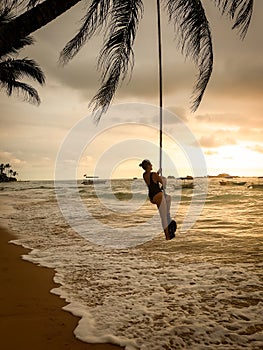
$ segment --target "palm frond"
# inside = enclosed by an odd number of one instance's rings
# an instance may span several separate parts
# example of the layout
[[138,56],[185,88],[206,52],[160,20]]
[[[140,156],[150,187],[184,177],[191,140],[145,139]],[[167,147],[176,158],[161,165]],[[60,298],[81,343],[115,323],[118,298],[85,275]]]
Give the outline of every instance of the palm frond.
[[5,24],[9,22],[13,17],[12,12],[11,14],[12,6],[10,5],[6,4],[1,4],[0,7],[0,26]]
[[100,119],[102,114],[106,112],[112,100],[120,81],[124,79],[127,75],[129,68],[132,70],[133,66],[133,53],[132,46],[134,42],[138,26],[138,23],[142,17],[143,11],[143,4],[141,0],[116,0],[113,4],[109,28],[107,33],[108,37],[100,53],[98,65],[102,72],[102,86],[92,100],[90,105],[94,107],[95,117],[97,121]]
[[27,7],[30,8],[34,7],[36,5],[41,1],[39,0],[29,0]]
[[12,96],[11,95],[15,89],[19,96],[22,92],[23,98],[23,100],[33,104],[39,105],[41,102],[40,98],[36,89],[29,85],[25,83],[18,81],[13,81],[12,84],[8,84],[7,88],[7,92],[8,96]]
[[34,44],[35,41],[33,37],[28,36],[28,37],[23,38],[19,38],[17,42],[14,44],[12,48],[10,48],[9,52],[1,56],[0,57],[1,61],[2,60],[6,59],[11,56],[16,55],[18,54],[20,50],[26,46]]
[[37,81],[42,85],[45,81],[45,78],[43,72],[35,62],[35,61],[24,58],[26,59],[19,59],[21,60],[10,59],[0,62],[0,86],[5,89],[9,97],[15,89],[18,93],[22,92],[24,96],[24,100],[34,104],[40,105],[40,99],[36,89],[29,85],[25,83],[19,81],[18,79],[26,76]]
[[194,112],[200,104],[211,75],[213,67],[213,51],[210,27],[203,7],[201,1],[197,0],[180,0],[176,1],[170,0],[164,0],[166,9],[167,9],[170,21],[174,24],[175,31],[178,35],[178,43],[181,50],[185,57],[190,57],[195,63],[199,69],[199,73],[194,87],[191,104],[191,108]]
[[66,45],[62,51],[60,55],[60,63],[65,64],[75,56],[86,42],[88,40],[101,28],[106,21],[110,5],[110,1],[104,0],[93,0],[88,9],[87,14],[82,18],[83,23],[78,32]]
[[31,36],[26,36],[28,37],[20,38],[13,47],[13,52],[18,53],[18,51],[25,47],[26,46],[33,45],[35,43],[35,39]]
[[[45,75],[41,69],[35,61],[27,58],[21,59],[17,59],[11,58],[14,54],[18,54],[19,50],[28,45],[32,45],[34,41],[32,37],[26,36],[28,37],[19,38],[10,48],[8,52],[0,57],[0,86],[5,89],[9,96],[15,91],[23,94],[24,100],[34,104],[40,104],[40,99],[37,90],[31,86],[18,80],[21,78],[27,77],[36,81],[42,85],[45,83]],[[26,0],[4,0],[0,5],[0,26],[5,24],[12,20],[15,16],[11,13],[14,9],[18,10],[19,8]]]
[[[16,11],[16,15],[17,15],[17,11],[19,11],[19,9],[23,8],[23,3],[27,0],[1,0],[0,5],[0,18],[2,13],[8,14],[9,18],[10,16],[9,20],[13,19],[15,16],[12,12],[12,11]],[[2,24],[1,20],[0,19],[0,24]]]
[[234,25],[233,23],[232,29],[237,29],[239,32],[242,39],[244,38],[248,30],[252,15],[253,12],[254,0],[214,0],[215,5],[218,7],[222,15],[226,15],[227,16],[232,20],[234,20]]
[[[0,57],[2,60],[10,56],[11,55],[18,54],[18,51],[25,47],[26,46],[31,45],[35,42],[34,41],[33,37],[29,36],[21,38],[18,38],[15,43],[6,54]],[[7,2],[8,4],[1,9],[0,10],[0,26],[5,24],[11,21],[14,17],[14,15],[12,15],[12,7],[16,5],[17,1],[13,0],[12,3]]]
[[36,81],[41,85],[44,85],[45,83],[45,77],[44,73],[38,64],[34,60],[26,58],[22,58],[24,59],[16,60],[14,61],[17,62],[18,68],[20,68],[21,73],[23,76],[27,76],[31,79],[35,80]]
[[16,80],[22,77],[26,76],[36,81],[41,85],[45,84],[45,76],[43,72],[36,62],[33,60],[26,58],[22,58],[24,59],[9,59],[4,61],[0,63],[0,71],[3,72],[7,72],[4,74],[10,74],[9,76],[11,80],[15,79]]

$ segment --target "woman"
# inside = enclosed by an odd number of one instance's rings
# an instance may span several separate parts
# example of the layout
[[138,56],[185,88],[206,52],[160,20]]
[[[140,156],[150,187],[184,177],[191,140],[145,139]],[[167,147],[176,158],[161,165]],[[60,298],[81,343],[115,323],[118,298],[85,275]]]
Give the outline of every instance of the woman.
[[[152,203],[157,205],[161,219],[166,238],[167,241],[175,237],[174,233],[177,227],[173,227],[174,231],[169,224],[172,222],[176,225],[174,221],[171,221],[170,214],[171,196],[164,194],[163,190],[164,186],[164,179],[160,176],[158,172],[152,172],[152,165],[149,160],[145,159],[139,166],[143,168],[145,171],[143,175],[144,180],[148,187],[149,193],[149,198]],[[159,184],[163,187],[161,188]]]

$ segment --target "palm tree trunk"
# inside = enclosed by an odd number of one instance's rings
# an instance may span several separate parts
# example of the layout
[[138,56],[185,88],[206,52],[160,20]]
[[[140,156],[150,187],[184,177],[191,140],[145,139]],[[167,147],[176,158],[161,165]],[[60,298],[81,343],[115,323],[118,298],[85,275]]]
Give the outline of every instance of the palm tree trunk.
[[15,46],[19,38],[23,38],[29,35],[38,29],[44,26],[68,10],[82,0],[47,0],[27,11],[15,18],[11,21],[5,24],[0,27],[0,57],[10,52],[10,49]]

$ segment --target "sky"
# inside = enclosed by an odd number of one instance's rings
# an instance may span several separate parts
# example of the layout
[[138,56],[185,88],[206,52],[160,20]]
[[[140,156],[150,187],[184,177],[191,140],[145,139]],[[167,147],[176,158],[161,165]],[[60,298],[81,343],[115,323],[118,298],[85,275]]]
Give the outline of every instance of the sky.
[[[20,57],[28,57],[37,61],[47,76],[44,88],[32,83],[38,91],[42,102],[38,107],[25,102],[17,96],[8,97],[0,90],[1,129],[0,148],[1,163],[8,163],[19,173],[18,180],[39,180],[76,177],[82,178],[84,174],[115,178],[141,177],[142,173],[138,165],[143,158],[150,158],[156,170],[159,166],[158,71],[156,13],[155,2],[145,0],[144,5],[144,15],[139,27],[134,45],[135,63],[131,77],[125,80],[118,89],[109,112],[96,124],[92,118],[89,103],[99,87],[101,74],[97,71],[97,60],[103,37],[99,35],[87,43],[73,60],[63,67],[58,63],[59,53],[76,32],[80,24],[86,2],[82,2],[43,28],[33,33],[36,43],[20,52]],[[162,167],[164,175],[184,176],[189,175],[201,176],[223,173],[242,176],[263,176],[263,67],[262,63],[263,51],[262,27],[263,23],[263,1],[256,0],[251,25],[243,42],[236,31],[231,30],[231,21],[221,16],[212,1],[203,1],[212,32],[214,52],[214,70],[201,104],[195,113],[190,112],[190,99],[197,71],[193,63],[183,57],[178,49],[173,27],[162,10],[163,68],[163,104],[165,111],[163,120],[164,130]]]

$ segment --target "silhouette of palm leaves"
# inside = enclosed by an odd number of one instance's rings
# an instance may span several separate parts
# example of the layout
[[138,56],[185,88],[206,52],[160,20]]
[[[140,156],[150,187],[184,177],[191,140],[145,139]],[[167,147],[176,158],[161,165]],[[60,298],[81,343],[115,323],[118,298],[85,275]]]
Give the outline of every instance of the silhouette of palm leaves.
[[[19,50],[28,45],[32,45],[34,41],[32,37],[26,37],[18,40],[15,45],[11,48],[9,52],[4,55],[0,57],[0,84],[1,88],[5,89],[8,96],[12,95],[15,90],[18,94],[22,93],[25,100],[34,104],[40,104],[40,98],[38,94],[37,90],[30,85],[19,80],[26,77],[27,77],[36,81],[42,85],[45,83],[45,77],[43,72],[36,62],[34,60],[26,58],[20,59],[16,59],[11,57],[18,54]],[[13,1],[9,6],[5,6],[0,9],[0,25],[9,21],[12,19],[12,8],[16,1]]]

